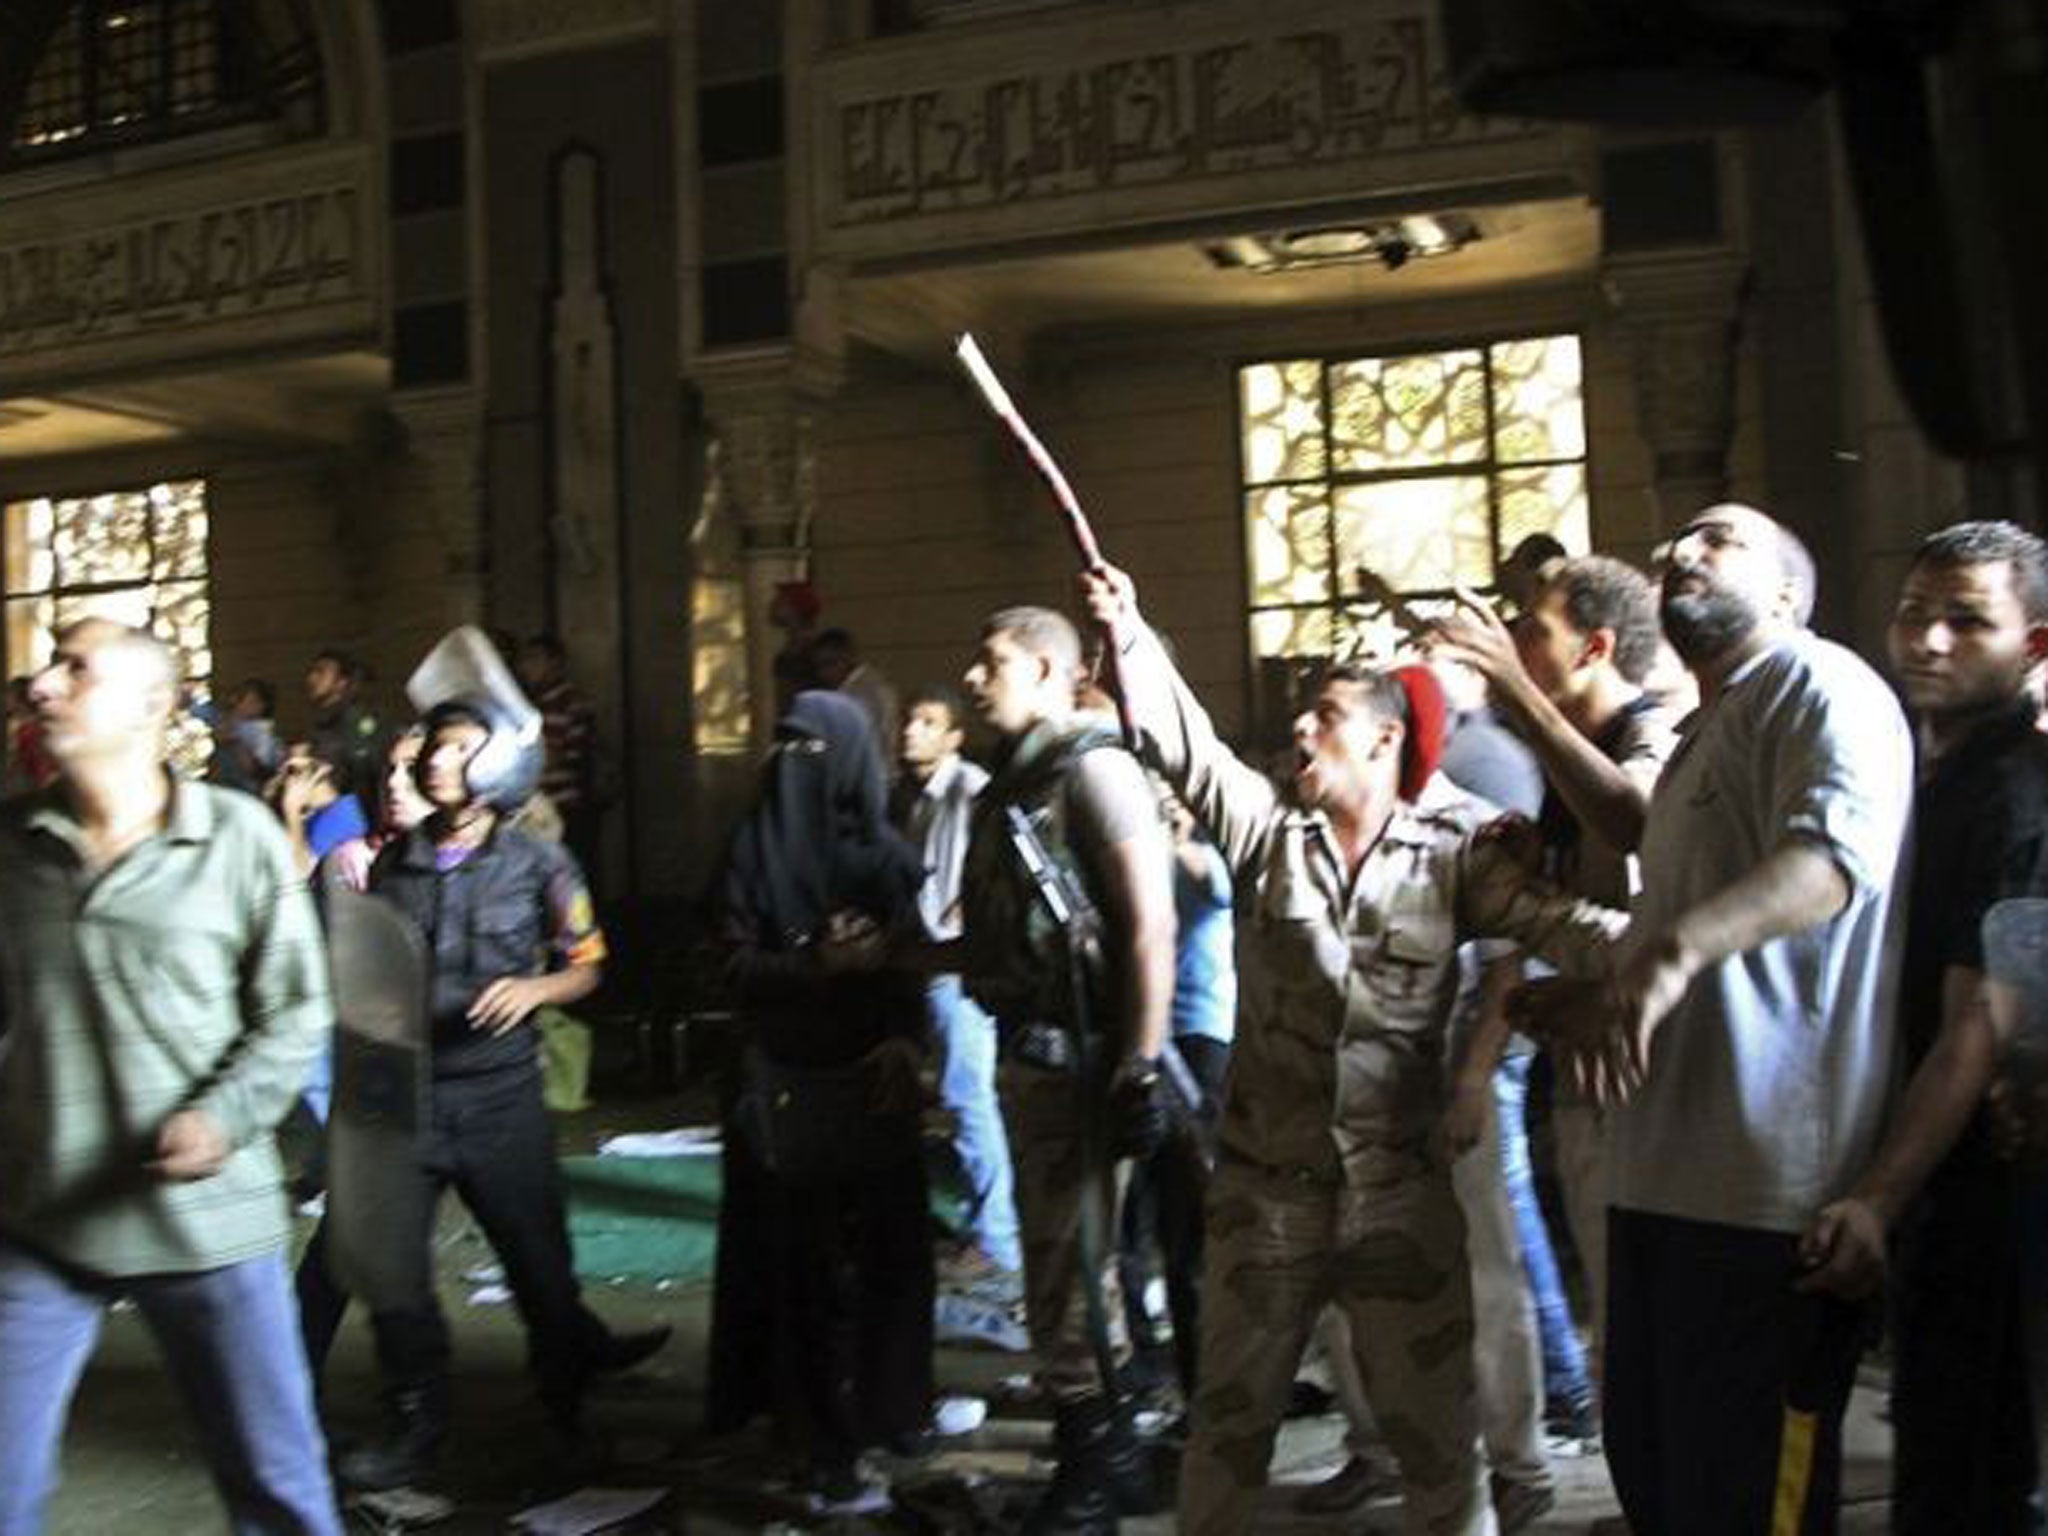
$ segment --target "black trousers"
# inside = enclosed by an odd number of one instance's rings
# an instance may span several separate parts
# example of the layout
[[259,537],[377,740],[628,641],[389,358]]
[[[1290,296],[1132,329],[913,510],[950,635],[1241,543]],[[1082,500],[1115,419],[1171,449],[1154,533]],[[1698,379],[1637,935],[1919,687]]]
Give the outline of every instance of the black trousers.
[[[551,1125],[547,1117],[537,1065],[470,1077],[438,1079],[433,1083],[431,1119],[413,1170],[436,1196],[452,1187],[481,1227],[503,1270],[528,1337],[529,1366],[544,1401],[557,1410],[572,1410],[588,1372],[588,1358],[607,1333],[602,1323],[582,1305],[574,1270]],[[446,1383],[450,1355],[449,1330],[437,1304],[372,1314],[378,1356],[388,1386],[437,1389]],[[432,1215],[423,1230],[393,1234],[393,1240],[429,1245],[432,1240]]]
[[295,1274],[295,1290],[305,1351],[317,1389],[333,1342],[342,1322],[350,1298],[330,1266],[327,1220],[323,1215],[300,1259]]
[[761,1413],[772,1413],[784,1447],[825,1468],[850,1465],[859,1451],[926,1429],[932,1400],[934,1278],[928,1191],[921,1153],[834,1180],[797,1183],[769,1171],[729,1120],[725,1145],[707,1391],[709,1430],[716,1435],[736,1430]]
[[2023,1329],[2021,1240],[2013,1179],[2002,1165],[1948,1163],[1938,1170],[1896,1242],[1893,1293],[1896,1342],[1893,1407],[1895,1435],[1893,1529],[1900,1536],[2024,1536],[2035,1529],[2029,1511],[2037,1463]]
[[[1200,1332],[1200,1283],[1204,1246],[1204,1208],[1209,1176],[1191,1139],[1176,1133],[1149,1159],[1133,1165],[1125,1198],[1118,1256],[1119,1276],[1130,1334],[1134,1341],[1150,1337],[1143,1306],[1143,1289],[1148,1267],[1146,1250],[1156,1242],[1174,1340],[1175,1365],[1185,1400],[1192,1404],[1196,1390]],[[1200,1088],[1212,1123],[1218,1118],[1231,1047],[1207,1036],[1179,1036],[1174,1043]]]
[[1866,1333],[1867,1310],[1792,1289],[1799,1272],[1795,1236],[1618,1209],[1610,1210],[1608,1315],[1604,1418],[1607,1455],[1617,1493],[1636,1536],[1832,1536],[1839,1496],[1841,1421]]

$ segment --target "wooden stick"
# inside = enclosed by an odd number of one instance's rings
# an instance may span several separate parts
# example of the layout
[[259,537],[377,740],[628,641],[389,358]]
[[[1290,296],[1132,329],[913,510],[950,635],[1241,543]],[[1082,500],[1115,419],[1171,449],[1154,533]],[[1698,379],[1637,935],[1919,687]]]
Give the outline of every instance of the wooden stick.
[[1092,527],[1063,471],[1019,411],[970,332],[961,334],[955,344],[955,355],[978,388],[988,406],[1019,443],[1046,484],[1065,517],[1067,529],[1086,570],[1100,570],[1105,563]]

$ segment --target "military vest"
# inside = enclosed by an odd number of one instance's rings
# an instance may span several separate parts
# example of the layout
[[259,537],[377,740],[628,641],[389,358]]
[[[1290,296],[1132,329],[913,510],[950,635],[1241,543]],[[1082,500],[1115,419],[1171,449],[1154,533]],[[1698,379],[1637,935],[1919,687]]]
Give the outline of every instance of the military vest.
[[[1086,752],[1122,746],[1116,731],[1097,724],[1055,726],[1043,722],[1025,735],[1008,761],[976,798],[961,886],[967,956],[965,990],[1007,1028],[1038,1022],[1077,1026],[1074,966],[1078,958],[1090,1029],[1109,1028],[1116,1003],[1112,959],[1104,954],[1096,877],[1073,848],[1067,779]],[[1012,807],[1023,813],[1059,880],[1073,914],[1071,932],[1057,924],[1017,846],[1010,820]]]

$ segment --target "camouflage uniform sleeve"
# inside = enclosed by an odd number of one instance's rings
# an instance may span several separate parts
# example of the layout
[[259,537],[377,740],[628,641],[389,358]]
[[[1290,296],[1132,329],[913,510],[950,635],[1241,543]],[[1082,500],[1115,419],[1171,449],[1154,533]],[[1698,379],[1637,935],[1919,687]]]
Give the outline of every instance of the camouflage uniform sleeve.
[[1459,851],[1458,918],[1461,938],[1508,938],[1570,977],[1605,976],[1612,968],[1612,946],[1629,923],[1625,914],[1570,894],[1526,872],[1505,847],[1482,831],[1467,837]]
[[1177,671],[1156,634],[1139,621],[1117,659],[1117,680],[1140,739],[1141,755],[1167,778],[1217,844],[1234,875],[1261,859],[1283,811],[1273,782],[1234,755],[1216,734],[1212,720]]

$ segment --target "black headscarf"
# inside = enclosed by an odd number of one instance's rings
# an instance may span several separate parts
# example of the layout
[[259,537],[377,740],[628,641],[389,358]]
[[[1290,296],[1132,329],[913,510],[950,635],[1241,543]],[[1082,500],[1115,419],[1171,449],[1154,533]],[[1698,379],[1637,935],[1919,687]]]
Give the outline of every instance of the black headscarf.
[[735,837],[723,882],[723,898],[729,918],[745,917],[762,946],[781,950],[816,938],[829,914],[852,907],[887,925],[907,918],[924,875],[920,856],[886,819],[886,783],[881,756],[864,710],[854,700],[835,692],[811,690],[798,693],[778,726],[774,751],[763,770],[760,800]]

